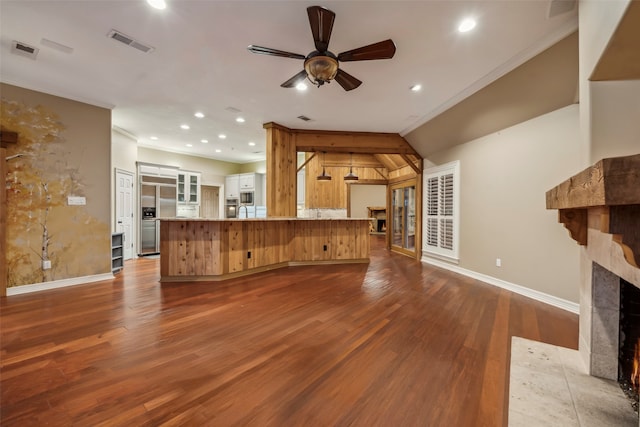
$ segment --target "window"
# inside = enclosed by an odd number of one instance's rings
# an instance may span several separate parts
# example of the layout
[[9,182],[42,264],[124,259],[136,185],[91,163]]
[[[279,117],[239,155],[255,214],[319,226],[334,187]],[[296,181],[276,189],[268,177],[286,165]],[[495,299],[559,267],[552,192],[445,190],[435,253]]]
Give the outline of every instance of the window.
[[423,251],[428,255],[452,261],[458,262],[459,199],[459,161],[457,161],[424,170],[425,204],[424,223]]

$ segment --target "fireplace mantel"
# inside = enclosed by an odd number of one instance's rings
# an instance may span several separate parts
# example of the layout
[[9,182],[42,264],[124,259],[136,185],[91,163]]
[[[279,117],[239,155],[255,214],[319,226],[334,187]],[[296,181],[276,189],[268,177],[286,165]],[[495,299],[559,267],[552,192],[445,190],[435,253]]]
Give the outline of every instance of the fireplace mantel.
[[560,222],[569,230],[571,237],[583,246],[588,244],[589,229],[594,229],[602,233],[610,234],[613,241],[621,247],[625,260],[635,268],[640,267],[640,154],[629,156],[604,159],[563,182],[546,193],[546,209],[558,209]]

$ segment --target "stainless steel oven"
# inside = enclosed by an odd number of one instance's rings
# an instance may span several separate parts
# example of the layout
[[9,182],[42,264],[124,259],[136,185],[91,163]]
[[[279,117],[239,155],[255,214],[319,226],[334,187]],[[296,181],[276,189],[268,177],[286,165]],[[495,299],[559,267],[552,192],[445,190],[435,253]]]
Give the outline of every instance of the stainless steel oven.
[[225,208],[225,218],[237,218],[238,216],[238,205],[239,207],[238,199],[233,198],[235,199],[226,199]]

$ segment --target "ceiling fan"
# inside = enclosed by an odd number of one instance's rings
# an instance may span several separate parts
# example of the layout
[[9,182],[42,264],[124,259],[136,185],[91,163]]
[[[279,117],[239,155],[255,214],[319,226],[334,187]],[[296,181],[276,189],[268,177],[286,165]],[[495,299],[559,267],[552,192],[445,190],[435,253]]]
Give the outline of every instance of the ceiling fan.
[[304,60],[304,69],[280,85],[288,89],[294,87],[306,78],[318,87],[335,79],[347,92],[361,86],[361,81],[339,68],[339,62],[385,59],[393,58],[396,49],[395,45],[391,39],[343,52],[337,56],[328,50],[329,42],[336,13],[328,9],[318,6],[312,6],[307,8],[308,15],[316,50],[306,56],[299,54],[253,45],[249,45],[248,50],[253,53],[269,55]]

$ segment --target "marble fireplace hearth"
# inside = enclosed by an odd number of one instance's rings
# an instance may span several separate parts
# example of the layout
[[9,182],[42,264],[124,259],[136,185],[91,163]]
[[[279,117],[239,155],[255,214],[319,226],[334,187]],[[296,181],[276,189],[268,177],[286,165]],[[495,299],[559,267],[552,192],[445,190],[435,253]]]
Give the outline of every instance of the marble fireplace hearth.
[[[579,351],[563,349],[514,337],[512,345],[509,421],[510,426],[531,425],[591,425],[608,426],[639,425],[638,417],[617,384],[620,316],[620,278],[640,289],[640,154],[632,156],[604,159],[547,192],[547,208],[559,210],[559,219],[569,231],[572,238],[581,245]],[[554,416],[564,415],[561,424],[556,424]],[[557,373],[553,378],[542,374],[544,371]],[[532,411],[524,410],[528,406]]]

